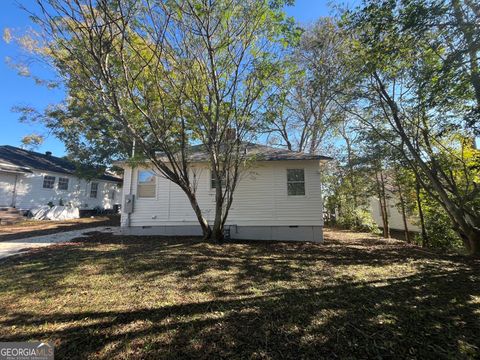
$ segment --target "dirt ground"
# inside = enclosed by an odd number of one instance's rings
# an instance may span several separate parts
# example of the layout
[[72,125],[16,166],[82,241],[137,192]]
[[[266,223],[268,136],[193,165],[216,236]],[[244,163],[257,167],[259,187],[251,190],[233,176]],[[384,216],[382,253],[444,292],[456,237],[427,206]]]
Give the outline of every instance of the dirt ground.
[[110,215],[106,216],[100,216],[61,221],[37,220],[27,220],[14,225],[0,225],[0,241],[12,240],[31,237],[51,234],[59,232],[82,229],[101,226],[119,226],[120,219],[118,215]]

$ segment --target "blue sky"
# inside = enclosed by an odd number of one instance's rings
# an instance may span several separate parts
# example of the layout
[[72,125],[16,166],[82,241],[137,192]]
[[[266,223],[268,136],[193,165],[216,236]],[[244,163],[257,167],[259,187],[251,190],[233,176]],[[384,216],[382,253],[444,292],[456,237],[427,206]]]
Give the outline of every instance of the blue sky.
[[[47,133],[46,129],[38,125],[24,124],[18,122],[19,114],[11,111],[12,107],[24,105],[32,106],[40,110],[50,104],[59,102],[64,97],[61,90],[49,90],[44,87],[36,85],[32,79],[19,76],[16,71],[9,66],[6,61],[7,57],[15,59],[21,55],[14,44],[7,44],[0,39],[0,145],[7,145],[20,146],[22,137],[26,135],[34,133],[47,136],[45,142],[37,151],[43,152],[48,150],[59,156],[65,155],[65,150],[63,144],[52,136]],[[0,27],[2,34],[5,27],[20,31],[27,29],[31,24],[28,15],[19,8],[19,3],[27,7],[35,7],[34,0],[1,0]],[[302,23],[309,23],[321,16],[329,15],[328,0],[296,0],[295,6],[287,8],[287,13]],[[35,69],[37,74],[49,75],[49,68],[39,66]]]

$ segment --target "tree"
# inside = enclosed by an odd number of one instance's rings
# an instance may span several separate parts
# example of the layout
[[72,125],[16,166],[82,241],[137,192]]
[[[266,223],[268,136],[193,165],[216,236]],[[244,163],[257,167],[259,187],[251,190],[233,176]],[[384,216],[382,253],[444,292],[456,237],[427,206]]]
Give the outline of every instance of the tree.
[[[241,168],[247,159],[242,145],[259,125],[256,121],[276,75],[280,71],[279,60],[282,49],[297,32],[292,21],[283,14],[282,7],[287,1],[220,0],[216,1],[186,0],[169,1],[165,0],[147,1],[109,0],[95,1],[37,0],[40,10],[33,18],[42,30],[40,39],[34,39],[35,51],[55,68],[68,92],[68,97],[62,108],[58,107],[45,117],[53,121],[52,126],[59,125],[65,139],[72,137],[80,144],[85,138],[84,147],[102,148],[106,152],[125,153],[135,140],[137,157],[153,166],[158,173],[179,186],[187,196],[200,224],[205,238],[221,239],[239,177]],[[189,164],[191,147],[199,142],[203,143],[203,150],[207,152],[213,176],[217,180],[215,217],[213,229],[203,215],[196,198],[196,176]]]
[[[473,82],[459,82],[456,73],[444,73],[443,83],[445,87],[440,90],[436,78],[430,78],[445,65],[442,57],[449,45],[435,40],[441,35],[433,28],[419,34],[409,30],[408,23],[412,18],[412,8],[401,2],[382,2],[366,1],[364,7],[345,15],[349,29],[353,31],[352,47],[359,70],[358,84],[355,89],[356,102],[368,111],[368,116],[355,112],[359,120],[373,129],[385,126],[394,137],[385,138],[391,146],[401,153],[411,169],[415,172],[424,190],[443,207],[471,255],[480,253],[480,212],[477,153],[464,139],[471,138],[471,133],[466,126],[466,109],[473,99],[471,90],[475,87]],[[471,69],[463,74],[471,75]]]
[[[445,104],[453,103],[458,96],[458,92],[463,92],[473,101],[464,104],[463,114],[467,125],[478,135],[480,131],[480,68],[479,64],[480,18],[479,6],[475,1],[467,0],[413,0],[403,6],[399,19],[405,31],[409,32],[413,39],[420,40],[428,50],[435,52],[439,50],[438,55],[439,66],[432,69],[429,75],[435,92],[443,92],[445,96],[441,99]],[[430,97],[431,100],[438,101],[438,97]],[[433,32],[436,36],[434,38],[430,37]],[[423,40],[429,38],[428,44]]]
[[22,139],[22,147],[29,150],[34,150],[40,146],[43,142],[44,140],[43,136],[36,134],[32,134],[30,135],[24,136]]
[[273,141],[292,150],[313,153],[318,151],[323,139],[336,123],[341,121],[341,111],[336,102],[341,95],[348,79],[348,73],[344,61],[347,55],[345,36],[334,20],[326,17],[319,20],[305,29],[297,45],[285,60],[286,66],[292,69],[286,73],[277,99],[268,104],[268,125],[267,132],[275,137]]

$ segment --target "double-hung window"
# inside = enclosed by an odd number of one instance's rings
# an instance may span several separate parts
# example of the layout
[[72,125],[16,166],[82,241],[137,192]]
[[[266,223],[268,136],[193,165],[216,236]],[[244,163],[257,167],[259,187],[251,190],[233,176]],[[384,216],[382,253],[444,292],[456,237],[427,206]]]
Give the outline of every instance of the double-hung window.
[[43,180],[43,188],[46,189],[53,189],[54,187],[55,182],[55,178],[54,176],[50,176],[46,175]]
[[137,193],[138,198],[155,198],[156,194],[156,175],[152,171],[144,170],[138,170]]
[[69,182],[69,178],[60,177],[58,183],[58,189],[61,190],[68,190]]
[[294,196],[305,195],[305,174],[304,169],[287,169],[287,190],[289,196]]
[[90,198],[97,198],[98,192],[98,184],[97,182],[93,182],[91,183],[90,192]]

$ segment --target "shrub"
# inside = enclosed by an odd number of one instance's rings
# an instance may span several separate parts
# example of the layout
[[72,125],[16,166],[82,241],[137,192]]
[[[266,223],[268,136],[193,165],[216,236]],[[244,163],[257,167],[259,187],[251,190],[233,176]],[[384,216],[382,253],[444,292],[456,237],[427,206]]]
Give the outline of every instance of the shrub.
[[[424,208],[425,226],[429,241],[429,247],[445,250],[452,249],[459,249],[463,248],[463,243],[459,235],[452,229],[452,222],[442,207],[432,201],[433,202],[427,202]],[[421,238],[416,240],[421,242]]]
[[339,216],[338,221],[338,225],[342,227],[347,229],[359,231],[363,231],[375,233],[380,233],[380,231],[372,216],[370,212],[364,209],[347,209],[347,211],[342,211]]

